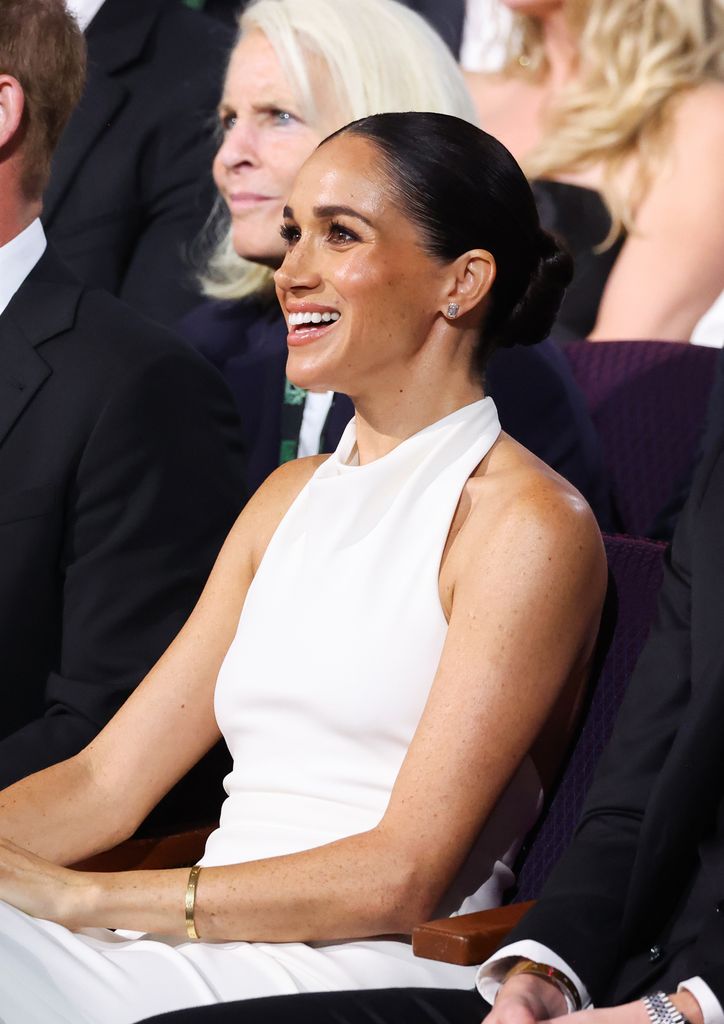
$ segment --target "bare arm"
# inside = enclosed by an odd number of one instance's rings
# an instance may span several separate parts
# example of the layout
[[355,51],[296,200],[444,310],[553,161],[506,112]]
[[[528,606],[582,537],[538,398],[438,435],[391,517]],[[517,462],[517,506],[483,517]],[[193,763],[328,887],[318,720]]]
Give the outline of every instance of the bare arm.
[[248,586],[276,525],[317,464],[310,458],[275,473],[247,505],[228,536],[197,605],[175,640],[111,721],[80,754],[19,781],[0,793],[0,836],[56,864],[72,863],[115,844],[131,835],[165,793],[205,754],[220,736],[213,709],[213,692],[219,668],[233,637]]
[[[516,512],[505,516],[498,530],[469,523],[449,556],[456,563],[448,637],[428,703],[393,790],[386,814],[375,829],[302,853],[231,866],[204,868],[198,888],[197,927],[202,938],[274,941],[329,939],[408,931],[434,908],[506,785],[543,726],[568,680],[588,662],[594,642],[605,582],[605,566],[600,537],[589,511],[582,504],[560,499],[545,489]],[[188,871],[160,871],[90,876],[54,868],[55,885],[48,886],[43,866],[8,848],[0,858],[0,896],[33,913],[44,913],[75,926],[94,924],[184,934],[183,896]]]
[[724,288],[724,222],[719,212],[724,206],[724,85],[710,83],[680,98],[673,116],[668,157],[663,159],[637,217],[636,229],[626,241],[609,278],[590,340],[633,339],[689,340],[694,327]]

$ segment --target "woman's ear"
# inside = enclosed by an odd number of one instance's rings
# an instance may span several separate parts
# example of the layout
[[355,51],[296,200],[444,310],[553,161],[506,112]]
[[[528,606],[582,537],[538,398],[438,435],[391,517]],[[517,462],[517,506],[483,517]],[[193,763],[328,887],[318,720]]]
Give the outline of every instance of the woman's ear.
[[445,300],[446,304],[442,311],[448,319],[455,319],[477,309],[492,287],[496,274],[496,264],[493,255],[486,250],[476,249],[468,252],[459,257],[451,267],[454,278]]

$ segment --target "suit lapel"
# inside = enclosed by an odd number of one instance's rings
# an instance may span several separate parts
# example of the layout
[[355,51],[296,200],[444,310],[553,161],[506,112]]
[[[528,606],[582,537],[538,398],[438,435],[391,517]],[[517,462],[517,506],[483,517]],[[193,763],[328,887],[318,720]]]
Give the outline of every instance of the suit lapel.
[[0,446],[53,370],[36,350],[36,346],[68,330],[74,323],[82,290],[80,284],[68,273],[49,247],[0,317]]
[[0,445],[46,379],[51,373],[50,367],[35,351],[18,327],[6,313],[0,317]]
[[127,99],[128,93],[121,72],[141,57],[149,35],[163,8],[165,0],[106,0],[87,30],[88,58],[88,78],[83,98],[70,120],[54,156],[51,181],[44,198],[43,223],[49,226],[80,165],[100,134],[108,129]]

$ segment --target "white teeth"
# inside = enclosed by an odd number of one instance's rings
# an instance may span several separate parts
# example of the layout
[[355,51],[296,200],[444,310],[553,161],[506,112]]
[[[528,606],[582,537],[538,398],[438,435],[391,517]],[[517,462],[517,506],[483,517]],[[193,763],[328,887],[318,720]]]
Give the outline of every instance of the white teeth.
[[340,318],[341,314],[336,311],[326,312],[298,312],[289,314],[288,319],[288,324],[290,327],[299,326],[305,324],[314,324],[335,322]]

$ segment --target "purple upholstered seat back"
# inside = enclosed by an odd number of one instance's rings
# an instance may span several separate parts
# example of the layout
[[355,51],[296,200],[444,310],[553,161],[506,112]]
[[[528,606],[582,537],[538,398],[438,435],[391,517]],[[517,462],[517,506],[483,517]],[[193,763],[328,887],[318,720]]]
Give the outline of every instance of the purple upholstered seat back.
[[616,513],[621,531],[638,536],[646,536],[657,515],[690,470],[704,429],[707,405],[715,374],[718,350],[680,343],[652,341],[593,342],[567,345],[565,352],[577,381],[586,397],[592,418],[600,436]]
[[647,540],[607,535],[605,542],[609,570],[614,586],[609,588],[601,631],[600,672],[591,682],[589,701],[580,730],[552,800],[524,852],[514,899],[518,901],[535,898],[553,867],[569,843],[578,820],[585,795],[591,783],[597,762],[609,738],[620,703],[653,618],[663,569],[662,561],[665,545]]

